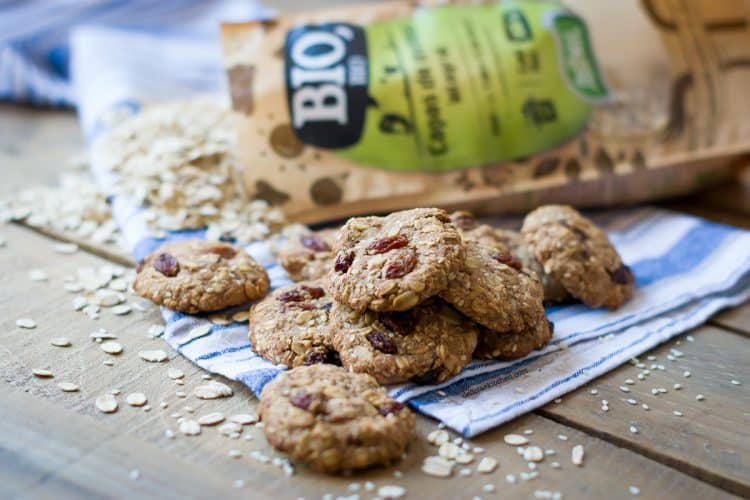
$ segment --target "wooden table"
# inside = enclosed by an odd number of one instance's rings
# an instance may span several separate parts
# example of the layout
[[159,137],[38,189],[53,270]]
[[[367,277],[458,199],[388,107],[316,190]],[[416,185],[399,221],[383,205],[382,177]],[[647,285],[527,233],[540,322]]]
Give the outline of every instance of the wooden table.
[[[168,348],[161,340],[147,337],[148,326],[162,321],[155,307],[120,318],[106,312],[95,322],[72,310],[71,295],[62,289],[62,277],[80,268],[130,260],[93,247],[65,257],[53,252],[51,238],[23,225],[12,224],[0,227],[7,244],[0,252],[0,498],[29,497],[208,497],[319,498],[325,494],[348,495],[356,482],[364,499],[375,496],[378,487],[393,483],[407,488],[408,498],[531,498],[558,491],[566,498],[629,498],[633,486],[643,498],[720,498],[750,494],[750,304],[721,313],[708,323],[649,352],[668,370],[654,371],[648,382],[635,384],[628,396],[617,390],[626,378],[636,378],[637,369],[627,364],[554,403],[470,441],[501,464],[493,474],[476,474],[476,461],[469,466],[472,475],[441,479],[426,476],[420,469],[423,457],[437,453],[424,437],[437,423],[419,416],[418,436],[405,459],[395,466],[346,477],[325,477],[300,467],[288,478],[278,466],[251,458],[251,450],[274,457],[258,427],[246,426],[240,439],[232,440],[207,427],[199,437],[165,437],[165,429],[177,430],[174,413],[188,415],[187,405],[198,415],[219,410],[226,415],[255,410],[257,400],[236,382],[234,397],[206,402],[189,395],[206,373],[172,351],[168,363],[145,363],[136,355],[141,349]],[[1,196],[29,184],[53,181],[60,162],[81,147],[76,121],[71,113],[32,110],[1,104],[0,133]],[[538,465],[539,478],[520,481],[519,473],[530,471],[515,449],[503,443],[504,434],[530,431],[532,442],[558,453]],[[727,200],[715,193],[670,205],[713,219],[750,227],[750,215],[718,207]],[[115,358],[104,353],[87,335],[99,326],[117,335],[125,351]],[[121,389],[120,410],[107,416],[95,410],[94,398],[110,389]],[[123,395],[135,391],[147,394],[152,410],[126,406]],[[571,464],[571,447],[584,444],[586,455],[582,468]],[[184,387],[167,377],[167,368],[180,368],[186,373]],[[33,282],[27,274],[36,267],[49,273],[49,282]],[[19,329],[14,320],[31,316],[39,325],[33,330]],[[39,379],[30,373],[37,366],[52,369],[55,379]],[[682,388],[657,397],[650,394],[650,387],[671,387],[677,382]],[[62,336],[72,339],[72,348],[51,347],[49,339]],[[55,385],[66,380],[80,385],[80,392],[64,393]],[[677,343],[684,356],[671,363],[665,357]],[[629,396],[648,403],[650,411],[626,403]],[[602,413],[600,399],[608,399],[611,411]],[[366,480],[377,485],[373,492],[363,491]],[[508,473],[516,476],[516,484],[506,483]],[[178,389],[189,393],[187,398],[176,397]],[[232,449],[242,452],[239,458],[229,457]],[[677,408],[686,414],[682,418],[672,414]],[[103,365],[104,359],[113,359],[114,366]],[[630,425],[637,425],[638,434],[629,432]],[[496,491],[483,490],[490,483]],[[551,467],[556,458],[561,468]]]

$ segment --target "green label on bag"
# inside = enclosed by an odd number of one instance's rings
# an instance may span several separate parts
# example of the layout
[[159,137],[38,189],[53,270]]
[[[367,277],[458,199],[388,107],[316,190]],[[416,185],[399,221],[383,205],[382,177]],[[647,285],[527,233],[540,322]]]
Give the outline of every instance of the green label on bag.
[[523,157],[559,144],[577,134],[589,118],[592,103],[607,97],[584,22],[554,2],[518,1],[478,6],[446,6],[414,10],[412,17],[363,26],[335,22],[297,27],[288,33],[285,46],[287,97],[292,126],[301,141],[322,148],[328,148],[353,162],[393,170],[448,171]]

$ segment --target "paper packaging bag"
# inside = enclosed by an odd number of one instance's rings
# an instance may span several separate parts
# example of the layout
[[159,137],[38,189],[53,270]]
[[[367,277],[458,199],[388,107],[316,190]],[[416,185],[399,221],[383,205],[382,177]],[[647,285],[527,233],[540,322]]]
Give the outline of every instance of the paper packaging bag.
[[530,209],[535,204],[558,201],[589,205],[639,201],[683,193],[724,178],[740,154],[750,150],[750,17],[746,3],[703,0],[650,0],[634,1],[571,0],[563,1],[507,1],[488,3],[388,2],[285,15],[271,21],[224,25],[222,38],[233,106],[240,116],[238,131],[248,193],[282,207],[289,216],[305,223],[358,214],[420,206],[465,207],[484,212]]

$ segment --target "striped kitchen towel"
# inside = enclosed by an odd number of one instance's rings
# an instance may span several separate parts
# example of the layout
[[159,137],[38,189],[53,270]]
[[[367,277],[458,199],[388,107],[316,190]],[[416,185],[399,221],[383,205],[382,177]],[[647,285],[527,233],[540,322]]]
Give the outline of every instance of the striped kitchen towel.
[[[555,323],[555,333],[549,345],[520,360],[510,362],[488,361],[471,363],[455,378],[437,386],[403,385],[390,388],[392,396],[437,419],[468,438],[530,411],[555,399],[676,335],[700,324],[721,308],[736,305],[750,298],[750,232],[657,208],[644,207],[603,212],[594,215],[594,219],[606,229],[625,262],[631,265],[638,287],[634,298],[619,310],[592,309],[579,304],[557,306],[546,309],[549,319]],[[211,325],[210,331],[195,326],[210,323],[207,319],[162,309],[166,325],[164,338],[174,349],[207,370],[244,383],[256,394],[282,370],[254,353],[248,340],[247,324]],[[275,259],[267,241],[248,245],[246,250],[268,269],[273,289],[291,282]],[[159,245],[162,241],[146,238],[134,241],[135,256],[141,258]],[[130,214],[131,235],[137,233],[138,210]],[[172,233],[167,239],[201,236],[200,232]]]
[[[183,41],[185,50],[210,38],[202,45],[215,49],[214,60],[218,62],[219,48],[215,42],[219,21],[252,19],[269,13],[252,0],[167,0],[156,2],[149,0],[54,0],[28,0],[23,2],[0,2],[0,98],[39,105],[60,106],[74,106],[92,97],[73,84],[71,76],[71,61],[76,55],[70,44],[71,33],[90,27],[112,28],[150,35],[144,39],[174,39]],[[119,52],[127,53],[128,46],[124,43],[116,53],[105,53],[110,47],[86,47],[104,54],[109,63],[105,68],[116,71]],[[137,76],[120,73],[115,80],[109,80],[110,74],[97,74],[98,84],[104,90],[109,82],[124,82]],[[157,52],[154,57],[146,59],[156,63]],[[200,66],[192,66],[192,70],[199,71]],[[166,74],[168,68],[159,68]]]
[[[721,308],[738,304],[750,297],[750,232],[659,209],[647,207],[594,213],[595,220],[606,229],[625,262],[632,266],[638,288],[633,300],[616,312],[577,305],[556,306],[546,311],[555,325],[555,335],[547,347],[515,362],[473,362],[455,378],[438,386],[403,385],[389,388],[393,396],[425,414],[435,417],[465,436],[473,436],[553,400],[677,334],[700,324]],[[155,34],[100,29],[77,32],[72,45],[82,124],[89,138],[106,127],[106,115],[114,110],[136,111],[140,103],[199,94],[225,95],[217,40],[154,36]],[[194,328],[208,322],[207,318],[161,310],[166,323],[164,338],[172,348],[207,370],[242,382],[258,395],[265,384],[279,373],[281,369],[255,355],[247,338],[247,324],[211,325],[209,331]],[[113,214],[138,260],[166,241],[151,239],[142,211],[120,195],[112,199]],[[249,245],[246,250],[267,268],[274,288],[290,283],[287,275],[278,265],[267,242]],[[105,188],[115,181],[102,167],[103,162],[91,157],[95,174]],[[203,231],[171,232],[167,239],[203,238]]]

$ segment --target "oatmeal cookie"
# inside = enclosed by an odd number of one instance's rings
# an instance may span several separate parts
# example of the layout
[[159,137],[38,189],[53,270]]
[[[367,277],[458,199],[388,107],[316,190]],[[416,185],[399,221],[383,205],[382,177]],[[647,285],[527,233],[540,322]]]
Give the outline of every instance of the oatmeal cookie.
[[140,295],[167,308],[191,314],[219,310],[257,299],[265,295],[269,286],[269,279],[263,267],[241,249],[221,242],[198,240],[187,240],[166,243],[138,264],[136,277],[133,283],[133,289]]
[[280,288],[253,306],[249,315],[249,338],[255,352],[265,358],[275,363],[293,367],[305,364],[326,363],[340,364],[337,353],[329,346],[329,313],[331,306],[331,298],[325,291],[321,280],[296,283]]
[[570,206],[548,205],[537,209],[527,215],[523,223],[522,233],[529,247],[545,271],[561,283],[571,295],[579,299],[588,306],[616,309],[632,297],[636,285],[630,268],[624,264],[607,237],[606,233]]
[[474,353],[474,358],[485,360],[496,359],[508,361],[524,357],[534,350],[539,349],[546,345],[551,338],[554,326],[551,322],[541,320],[524,331],[516,332],[498,332],[482,326],[479,327],[479,339],[477,347]]
[[463,251],[460,235],[444,210],[431,208],[398,211],[385,217],[363,217],[350,219],[340,231],[335,249],[336,255],[333,268],[329,274],[329,288],[335,299],[348,305],[355,310],[398,311],[408,310],[444,289],[460,267],[463,260]]
[[497,331],[504,332],[508,331],[519,332],[524,331],[539,321],[546,321],[543,305],[543,289],[538,279],[534,273],[522,267],[522,263],[506,250],[491,247],[469,240],[465,244],[465,256],[464,266],[441,294],[443,298],[461,312],[478,323]]
[[273,447],[288,454],[294,459],[305,463],[314,470],[331,473],[365,468],[397,460],[402,456],[414,434],[415,420],[413,413],[402,404],[391,399],[372,377],[365,374],[351,373],[342,368],[329,365],[318,364],[310,366],[301,366],[281,374],[264,388],[260,399],[259,412],[266,438]]
[[333,262],[333,249],[339,229],[324,229],[292,238],[285,242],[279,252],[278,258],[280,263],[294,281],[312,280],[324,277],[329,271]]
[[409,381],[426,384],[440,383],[457,374],[468,364],[477,342],[477,330],[474,324],[440,299],[433,299],[411,310],[399,312],[391,311],[357,311],[334,301],[331,312],[332,343],[340,356],[343,366],[354,372],[368,373],[384,385]]
[[533,255],[520,232],[509,229],[493,227],[487,224],[479,224],[472,214],[466,211],[459,211],[451,213],[451,219],[459,230],[465,240],[472,240],[484,245],[506,250],[523,263],[524,267],[536,273],[544,289],[544,303],[562,303],[570,301],[572,297],[558,280],[549,274],[544,272],[543,268]]

